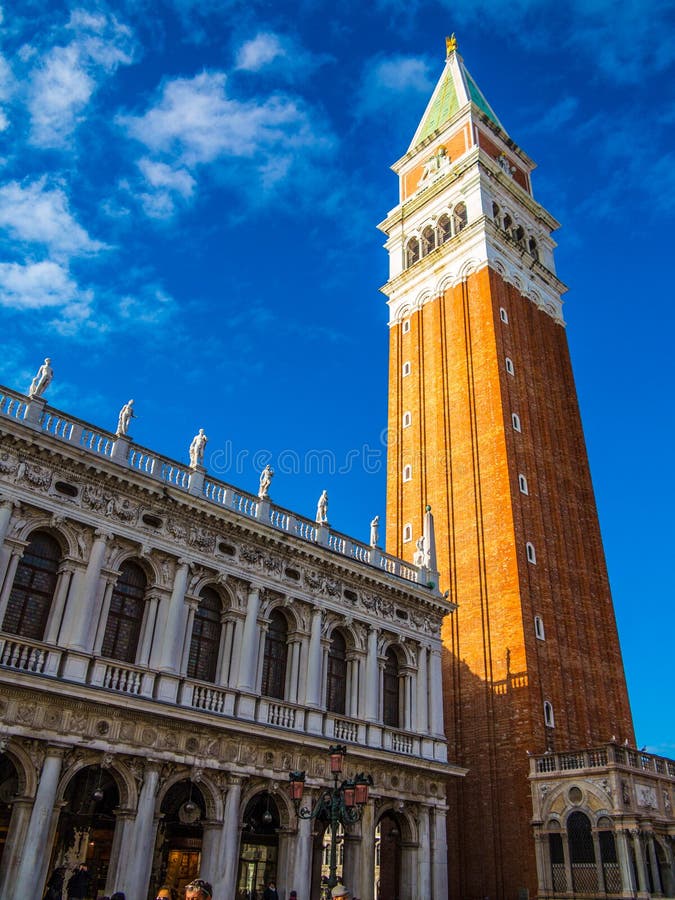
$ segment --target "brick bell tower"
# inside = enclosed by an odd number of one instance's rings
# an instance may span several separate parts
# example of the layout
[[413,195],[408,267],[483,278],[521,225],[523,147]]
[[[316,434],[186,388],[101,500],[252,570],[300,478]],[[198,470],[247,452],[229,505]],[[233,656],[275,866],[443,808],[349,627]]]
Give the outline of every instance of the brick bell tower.
[[471,770],[459,787],[449,786],[449,895],[461,900],[535,897],[537,886],[527,754],[585,747],[615,739],[635,741],[597,514],[562,314],[563,285],[555,275],[552,233],[559,224],[533,197],[530,176],[535,163],[513,142],[465,67],[453,37],[447,41],[447,62],[406,155],[392,167],[400,179],[400,202],[381,224],[390,258],[390,277],[384,288],[390,311],[389,431],[386,550],[412,560],[423,526],[421,510],[430,503],[434,512],[441,587],[459,607],[443,627],[445,714],[450,759]]

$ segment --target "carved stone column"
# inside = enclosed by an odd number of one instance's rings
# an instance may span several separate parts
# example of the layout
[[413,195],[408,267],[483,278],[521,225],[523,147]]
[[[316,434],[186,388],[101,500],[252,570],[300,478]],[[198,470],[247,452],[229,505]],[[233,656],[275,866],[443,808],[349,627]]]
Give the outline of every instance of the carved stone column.
[[95,637],[93,653],[97,656],[100,655],[104,638],[112,595],[118,575],[110,572],[105,575],[105,588],[103,592],[103,599]]
[[663,893],[658,862],[655,850],[653,833],[649,832],[646,835],[647,848],[649,856],[650,865],[654,890],[654,895],[662,895]]
[[379,683],[380,677],[378,659],[378,643],[379,631],[374,625],[369,628],[368,636],[365,685],[366,691],[365,717],[368,722],[375,722],[379,721]]
[[0,629],[5,617],[8,602],[11,592],[19,563],[24,551],[26,544],[25,542],[13,542],[11,549],[11,555],[6,568],[5,578],[0,595]]
[[416,728],[417,732],[421,735],[426,735],[429,730],[429,699],[428,676],[428,666],[427,662],[428,648],[420,644],[418,652],[417,693],[417,705]]
[[152,638],[154,630],[159,602],[164,592],[156,588],[150,590],[146,596],[146,603],[145,616],[136,657],[136,665],[141,666],[148,666],[150,655]]
[[111,852],[105,887],[105,893],[109,896],[123,884],[130,857],[134,852],[134,824],[135,814],[133,810],[127,809],[117,809],[115,813],[115,828],[112,841]]
[[448,880],[447,861],[446,813],[444,809],[434,808],[431,839],[432,883],[432,890],[431,897],[435,900],[446,900]]
[[243,642],[237,685],[238,689],[244,691],[253,691],[255,686],[255,678],[257,670],[259,636],[257,620],[260,606],[260,590],[253,586],[248,595],[248,602],[244,627]]
[[431,707],[431,720],[430,725],[433,736],[445,740],[443,717],[442,678],[441,659],[441,652],[437,649],[432,649],[430,655],[429,680]]
[[60,642],[68,648],[88,652],[92,649],[88,644],[89,621],[93,618],[98,620],[98,610],[93,610],[93,603],[98,595],[98,586],[104,561],[106,544],[110,534],[97,530],[85,570],[79,578],[73,580],[72,588],[67,599],[61,632]]
[[73,575],[77,564],[70,560],[65,560],[59,567],[54,595],[48,618],[44,639],[45,643],[54,643],[58,641],[67,597],[71,587]]
[[27,797],[18,797],[12,803],[12,811],[4,848],[0,873],[0,897],[9,897],[14,895],[14,888],[27,839],[33,801]]
[[298,818],[298,827],[295,839],[295,850],[290,879],[288,888],[297,890],[300,897],[300,892],[303,888],[306,896],[308,893],[308,887],[311,883],[313,841],[312,832],[312,820]]
[[212,873],[216,871],[218,866],[218,858],[222,825],[216,821],[205,821],[203,824],[203,833],[201,847],[200,870],[200,877],[211,882],[212,877]]
[[127,864],[122,874],[123,890],[129,898],[145,898],[147,895],[157,830],[157,822],[155,818],[156,797],[159,784],[160,766],[157,762],[148,761],[145,766],[143,784],[140,793],[133,831],[134,841],[133,851],[127,859]]
[[374,804],[372,800],[364,806],[361,822],[361,849],[360,866],[358,871],[350,873],[351,877],[355,879],[354,883],[351,887],[352,894],[362,898],[370,898],[373,894],[375,870],[375,815]]
[[420,805],[418,816],[418,846],[417,859],[418,879],[417,883],[419,898],[431,898],[431,861],[430,810],[428,806]]
[[647,876],[644,855],[643,846],[639,829],[632,829],[631,834],[635,855],[637,872],[639,893],[648,894],[648,889]]
[[628,836],[624,829],[618,829],[615,833],[615,838],[617,851],[617,855],[620,868],[622,885],[622,895],[625,897],[633,897],[637,887],[635,880],[635,875],[629,851]]
[[242,786],[244,778],[232,774],[228,780],[218,858],[219,865],[213,877],[214,897],[228,898],[235,895],[240,843],[239,820]]
[[50,851],[49,837],[64,752],[64,748],[47,746],[45,757],[27,831],[26,840],[15,881],[12,886],[12,895],[18,897],[38,897],[42,896],[47,875]]
[[321,673],[322,651],[321,641],[322,619],[323,614],[321,609],[315,607],[312,612],[311,621],[306,695],[305,699],[305,705],[312,708],[320,708],[321,686],[322,682]]
[[185,601],[185,596],[189,571],[189,560],[181,558],[178,562],[171,595],[163,595],[158,616],[156,632],[151,655],[151,667],[158,667],[160,671],[175,674],[179,672],[183,653],[183,642],[187,612]]

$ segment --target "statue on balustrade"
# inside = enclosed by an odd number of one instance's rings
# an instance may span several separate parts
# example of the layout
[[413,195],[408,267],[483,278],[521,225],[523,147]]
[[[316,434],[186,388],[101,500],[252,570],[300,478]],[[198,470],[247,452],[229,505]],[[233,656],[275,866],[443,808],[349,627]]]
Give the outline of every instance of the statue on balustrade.
[[203,465],[204,451],[208,439],[204,432],[204,429],[200,428],[198,433],[193,439],[189,448],[190,468],[196,468]]
[[323,490],[317,505],[316,520],[316,524],[328,524],[328,495],[327,490]]
[[261,472],[258,493],[258,498],[262,500],[269,499],[269,491],[274,473],[274,471],[268,463]]
[[46,357],[43,364],[39,369],[36,375],[32,381],[28,392],[29,398],[34,399],[40,397],[45,391],[53,379],[53,370],[50,364],[52,359]]
[[377,547],[379,542],[379,515],[376,515],[370,524],[370,547]]
[[118,436],[126,436],[128,433],[128,429],[130,424],[131,418],[136,417],[133,408],[134,400],[130,399],[122,408],[119,413],[116,434]]
[[416,551],[414,555],[414,564],[421,567],[427,565],[428,559],[426,549],[426,543],[423,535],[416,540]]

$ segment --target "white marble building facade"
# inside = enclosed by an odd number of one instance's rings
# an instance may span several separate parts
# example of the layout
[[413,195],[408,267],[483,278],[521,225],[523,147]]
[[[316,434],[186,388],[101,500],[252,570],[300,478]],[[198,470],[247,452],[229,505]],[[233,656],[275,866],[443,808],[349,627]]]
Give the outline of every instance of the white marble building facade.
[[374,784],[360,824],[347,829],[343,850],[343,879],[361,900],[377,896],[375,846],[400,900],[446,897],[446,780],[465,771],[447,762],[440,677],[440,622],[453,608],[438,592],[431,547],[415,567],[316,523],[211,478],[200,464],[187,467],[138,447],[124,433],[114,435],[52,409],[42,400],[0,389],[0,896],[40,896],[53,868],[87,862],[92,876],[91,896],[122,889],[129,900],[151,898],[163,883],[178,887],[197,874],[213,882],[216,896],[241,898],[273,876],[283,898],[294,888],[304,898],[319,898],[323,826],[297,818],[287,790],[290,770],[306,770],[309,797],[328,784],[328,747],[336,741],[347,746],[345,774],[371,773]]

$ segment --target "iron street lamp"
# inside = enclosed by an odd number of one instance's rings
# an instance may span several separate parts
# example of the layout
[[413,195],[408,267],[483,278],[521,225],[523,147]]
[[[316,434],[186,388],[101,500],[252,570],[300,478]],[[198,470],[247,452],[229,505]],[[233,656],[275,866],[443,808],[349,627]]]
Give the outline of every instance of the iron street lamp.
[[308,819],[317,819],[327,822],[330,826],[330,857],[328,886],[332,889],[337,884],[337,834],[339,825],[347,826],[361,820],[364,806],[368,800],[369,787],[373,785],[372,776],[361,773],[357,774],[353,780],[343,780],[340,784],[340,778],[347,749],[343,744],[329,747],[330,770],[333,777],[333,788],[324,788],[312,809],[301,805],[305,781],[305,771],[289,772],[290,788],[290,795],[299,818]]

